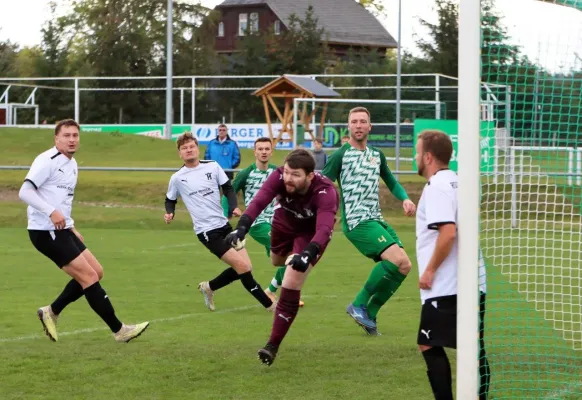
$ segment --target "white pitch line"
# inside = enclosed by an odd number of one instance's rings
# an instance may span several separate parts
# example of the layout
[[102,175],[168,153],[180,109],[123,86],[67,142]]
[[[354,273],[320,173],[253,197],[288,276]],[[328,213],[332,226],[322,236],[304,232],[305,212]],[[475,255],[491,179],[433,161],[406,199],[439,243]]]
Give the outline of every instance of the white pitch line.
[[564,396],[568,394],[575,394],[573,390],[582,385],[582,381],[577,381],[579,382],[573,382],[565,388],[555,392],[550,393],[548,396],[544,397],[545,400],[558,399],[560,399]]
[[[211,311],[200,313],[195,313],[185,314],[173,317],[164,318],[151,320],[150,323],[155,323],[175,321],[194,317],[211,315],[216,314],[222,314],[248,310],[251,309],[260,307],[258,304],[256,305],[252,305],[221,310],[211,312]],[[15,342],[40,339],[45,339],[46,335],[26,335],[28,336],[23,336],[11,338],[0,338],[0,343]],[[63,332],[59,332],[57,336],[68,336],[86,333],[91,333],[106,330],[108,329],[105,327],[98,328],[87,328],[73,331]],[[337,295],[305,295],[301,298],[337,298]]]

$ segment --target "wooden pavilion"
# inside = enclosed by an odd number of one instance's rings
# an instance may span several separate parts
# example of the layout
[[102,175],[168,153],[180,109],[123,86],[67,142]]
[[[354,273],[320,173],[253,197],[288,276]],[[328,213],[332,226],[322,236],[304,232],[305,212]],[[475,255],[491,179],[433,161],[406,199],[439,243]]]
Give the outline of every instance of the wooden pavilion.
[[[339,97],[340,95],[335,91],[314,79],[305,76],[287,75],[283,75],[255,91],[253,95],[261,97],[263,102],[267,124],[269,129],[269,134],[275,145],[280,142],[292,142],[295,134],[293,125],[294,107],[294,98],[322,98]],[[310,125],[320,103],[315,103],[311,113],[307,111],[307,103],[304,101],[300,111],[298,109],[298,122],[304,126],[304,132],[308,132],[312,139],[316,137],[314,128]],[[271,116],[271,108],[282,125],[282,128],[276,136],[273,131]],[[323,103],[320,121],[321,128],[319,132],[323,132],[327,108],[327,103]],[[284,104],[283,113],[279,108],[275,99],[282,99]]]

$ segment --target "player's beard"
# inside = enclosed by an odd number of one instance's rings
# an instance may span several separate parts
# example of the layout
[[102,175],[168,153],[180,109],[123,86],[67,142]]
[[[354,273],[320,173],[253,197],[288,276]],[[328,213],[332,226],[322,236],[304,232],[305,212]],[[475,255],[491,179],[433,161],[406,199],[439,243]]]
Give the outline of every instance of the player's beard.
[[417,166],[417,171],[419,176],[424,176],[424,173],[425,167],[423,163],[419,163]]
[[[306,193],[308,185],[307,180],[306,178],[301,184],[297,185],[290,183],[286,183],[286,191],[290,194],[297,194],[302,195]],[[293,187],[293,191],[289,191],[289,187]]]

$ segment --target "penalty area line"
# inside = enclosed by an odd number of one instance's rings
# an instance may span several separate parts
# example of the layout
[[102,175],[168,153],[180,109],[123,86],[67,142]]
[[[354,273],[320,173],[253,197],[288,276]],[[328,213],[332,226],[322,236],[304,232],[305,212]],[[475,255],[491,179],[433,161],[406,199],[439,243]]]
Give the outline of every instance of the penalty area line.
[[[149,321],[151,324],[176,321],[191,318],[219,314],[224,314],[248,310],[261,307],[257,304],[255,305],[251,305],[226,309],[222,310],[184,314],[172,317],[155,319]],[[47,339],[45,335],[41,334],[37,334],[35,335],[29,335],[10,338],[0,338],[0,343],[5,343],[25,341],[30,340]],[[68,336],[72,336],[85,333],[90,333],[109,330],[107,327],[101,327],[97,328],[88,328],[71,331],[59,332],[58,337]],[[337,295],[305,295],[301,298],[337,298]]]

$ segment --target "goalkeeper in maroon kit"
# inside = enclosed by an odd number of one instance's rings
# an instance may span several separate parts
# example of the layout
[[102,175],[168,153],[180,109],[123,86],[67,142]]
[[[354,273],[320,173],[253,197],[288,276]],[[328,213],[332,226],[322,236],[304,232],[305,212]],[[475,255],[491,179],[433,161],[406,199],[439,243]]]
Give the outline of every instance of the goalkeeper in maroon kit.
[[339,203],[339,196],[332,182],[327,178],[315,172],[315,160],[307,150],[298,149],[290,153],[286,158],[284,166],[274,171],[264,183],[241,217],[235,230],[225,238],[233,246],[243,240],[255,219],[273,200],[277,199],[271,233],[271,259],[274,266],[286,265],[287,269],[284,276],[281,293],[275,312],[271,335],[266,345],[258,351],[259,358],[265,365],[272,365],[279,347],[295,318],[299,308],[300,292],[309,273],[322,256],[331,238]]

